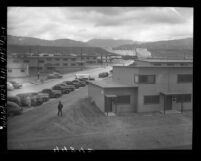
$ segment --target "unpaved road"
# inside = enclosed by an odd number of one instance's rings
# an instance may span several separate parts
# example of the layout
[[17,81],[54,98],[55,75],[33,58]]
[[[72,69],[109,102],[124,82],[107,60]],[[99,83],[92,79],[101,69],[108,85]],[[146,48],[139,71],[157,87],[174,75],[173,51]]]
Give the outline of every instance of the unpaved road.
[[53,150],[56,146],[60,148],[66,147],[68,149],[71,147],[78,149],[82,148],[87,149],[87,148],[96,149],[156,149],[160,148],[164,149],[170,147],[169,149],[178,149],[178,147],[186,147],[187,149],[191,148],[192,140],[192,112],[186,112],[182,114],[171,114],[167,115],[157,114],[153,114],[153,116],[147,116],[140,114],[131,114],[122,116],[106,117],[100,114],[96,115],[93,111],[94,110],[87,107],[77,105],[78,100],[86,98],[88,94],[87,91],[87,87],[85,87],[68,94],[70,95],[65,95],[60,99],[64,105],[63,113],[63,117],[57,117],[57,108],[58,100],[52,100],[49,102],[24,113],[23,115],[8,118],[8,149],[44,149]]

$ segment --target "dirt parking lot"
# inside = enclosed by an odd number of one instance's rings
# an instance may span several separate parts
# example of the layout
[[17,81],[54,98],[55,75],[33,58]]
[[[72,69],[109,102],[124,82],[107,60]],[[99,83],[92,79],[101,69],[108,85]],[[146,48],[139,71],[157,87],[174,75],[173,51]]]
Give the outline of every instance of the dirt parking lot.
[[77,149],[83,148],[100,149],[108,150],[111,149],[158,149],[162,148],[163,149],[177,149],[181,147],[191,148],[192,140],[192,111],[187,111],[183,113],[179,113],[163,115],[159,113],[145,114],[130,114],[107,117],[96,107],[90,104],[90,102],[87,98],[87,87],[84,87],[68,95],[63,96],[61,100],[64,104],[63,117],[56,117],[57,110],[56,106],[59,100],[53,100],[33,110],[27,111],[22,115],[13,117],[8,119],[8,149],[42,149],[53,150],[56,146],[60,148],[64,147],[68,148],[73,147]]

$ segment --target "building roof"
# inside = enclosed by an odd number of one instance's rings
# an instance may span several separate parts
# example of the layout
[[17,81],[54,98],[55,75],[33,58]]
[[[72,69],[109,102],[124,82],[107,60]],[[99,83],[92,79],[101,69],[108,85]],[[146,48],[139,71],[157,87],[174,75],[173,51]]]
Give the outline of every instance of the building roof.
[[105,78],[105,79],[98,81],[90,81],[91,84],[104,88],[119,88],[126,87],[124,88],[129,87],[134,87],[136,86],[124,84],[113,80],[112,78]]
[[153,63],[170,63],[168,62],[175,63],[191,63],[194,61],[191,59],[140,59],[135,61],[141,61]]

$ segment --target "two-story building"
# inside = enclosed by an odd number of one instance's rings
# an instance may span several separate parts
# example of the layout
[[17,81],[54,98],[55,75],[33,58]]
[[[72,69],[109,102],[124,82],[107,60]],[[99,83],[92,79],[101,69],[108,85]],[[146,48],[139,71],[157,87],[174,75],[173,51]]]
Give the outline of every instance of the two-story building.
[[192,92],[193,70],[193,61],[185,59],[183,60],[151,59],[144,59],[135,61],[134,63],[128,66],[113,66],[113,74],[111,78],[107,78],[99,81],[90,82],[88,88],[88,95],[97,106],[104,112],[147,112],[158,111],[165,112],[168,110],[180,110],[192,109],[192,103],[193,97]]

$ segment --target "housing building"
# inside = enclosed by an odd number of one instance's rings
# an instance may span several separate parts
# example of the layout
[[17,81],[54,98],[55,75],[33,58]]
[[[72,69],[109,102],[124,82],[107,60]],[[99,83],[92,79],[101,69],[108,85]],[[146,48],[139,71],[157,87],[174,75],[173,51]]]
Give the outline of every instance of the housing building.
[[58,53],[53,54],[41,53],[39,54],[29,53],[21,55],[12,53],[10,55],[8,64],[10,65],[14,62],[21,62],[21,64],[27,64],[29,69],[30,74],[31,73],[35,73],[39,70],[40,71],[56,70],[66,72],[66,71],[70,71],[77,70],[83,67],[97,64],[98,63],[97,56],[95,55],[88,55],[84,53],[81,55],[70,54],[66,55]]
[[29,67],[27,63],[24,63],[22,59],[18,58],[18,59],[8,56],[7,59],[7,77],[10,78],[23,77],[25,77],[29,76]]
[[132,64],[128,66],[113,66],[113,74],[111,78],[107,78],[99,81],[90,82],[88,86],[88,95],[100,109],[101,111],[106,112],[147,112],[158,111],[165,112],[168,110],[180,110],[192,109],[192,102],[193,98],[192,91],[193,69],[193,60],[186,59],[182,60],[174,60],[146,58],[146,59],[137,60]]

